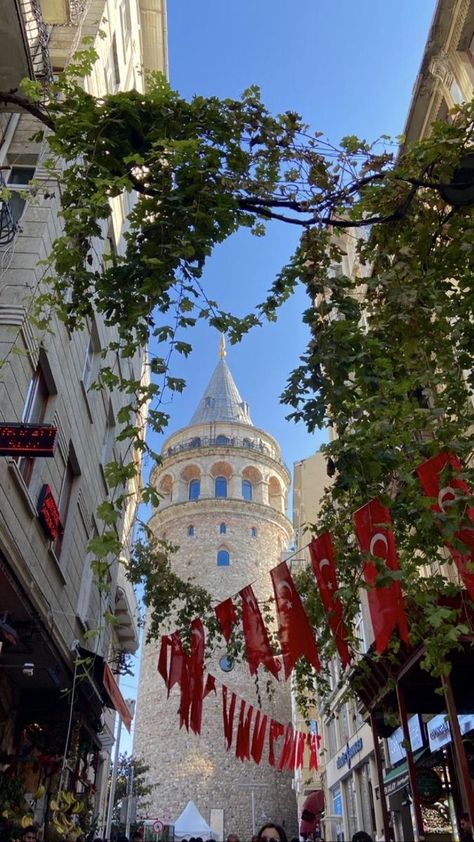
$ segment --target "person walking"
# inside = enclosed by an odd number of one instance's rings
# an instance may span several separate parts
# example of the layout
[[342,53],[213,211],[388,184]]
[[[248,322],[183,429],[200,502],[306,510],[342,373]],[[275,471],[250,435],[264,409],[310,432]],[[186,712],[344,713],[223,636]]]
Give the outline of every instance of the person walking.
[[258,842],[288,842],[286,833],[283,827],[273,822],[269,822],[261,827],[257,835]]

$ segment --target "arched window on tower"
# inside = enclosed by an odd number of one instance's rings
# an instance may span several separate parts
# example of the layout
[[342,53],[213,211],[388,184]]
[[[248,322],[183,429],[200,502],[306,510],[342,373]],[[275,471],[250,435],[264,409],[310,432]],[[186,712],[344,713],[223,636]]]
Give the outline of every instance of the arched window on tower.
[[189,486],[188,499],[191,500],[195,500],[199,499],[200,493],[200,479],[193,479],[189,482]]
[[188,526],[188,536],[194,536],[195,534],[194,526],[193,525],[189,525],[191,526]]
[[219,498],[223,498],[227,497],[227,481],[226,477],[222,476],[215,477],[215,497]]
[[257,531],[256,527],[251,527],[251,537],[257,537]]
[[215,441],[217,445],[225,445],[229,444],[230,440],[228,437],[222,434],[220,434],[216,437]]
[[226,525],[224,522],[220,524],[219,531],[220,534],[226,534]]
[[230,556],[227,550],[222,549],[217,552],[217,566],[230,566]]
[[252,484],[249,480],[245,479],[243,480],[242,481],[242,496],[244,500],[251,501],[252,499]]

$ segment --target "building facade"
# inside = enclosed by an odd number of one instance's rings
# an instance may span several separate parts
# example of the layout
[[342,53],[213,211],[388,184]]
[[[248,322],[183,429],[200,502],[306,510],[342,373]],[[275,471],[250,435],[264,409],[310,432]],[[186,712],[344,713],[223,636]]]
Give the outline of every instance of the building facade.
[[[38,126],[32,117],[8,107],[0,110],[0,181],[9,189],[0,198],[0,421],[2,425],[49,424],[58,431],[53,457],[16,457],[12,452],[0,458],[0,815],[8,795],[7,781],[16,781],[14,813],[26,814],[48,828],[53,810],[49,805],[59,786],[73,793],[99,827],[103,827],[115,709],[121,705],[117,683],[126,659],[138,646],[138,614],[136,598],[124,570],[133,533],[133,524],[138,497],[138,480],[129,483],[129,504],[116,530],[124,546],[123,564],[110,558],[107,590],[97,587],[87,543],[104,529],[95,508],[113,495],[104,467],[113,460],[127,460],[128,442],[119,442],[118,412],[126,400],[119,392],[93,389],[102,364],[139,380],[148,376],[144,353],[127,360],[114,353],[103,354],[114,334],[98,315],[72,335],[53,313],[45,331],[31,317],[35,295],[41,288],[44,265],[54,240],[61,232],[59,190],[42,163],[48,155],[47,143],[31,139]],[[157,2],[86,0],[1,0],[0,5],[1,36],[0,90],[16,89],[24,76],[46,83],[67,64],[85,36],[90,36],[100,58],[84,86],[94,96],[131,87],[144,90],[144,68],[167,70],[163,3]],[[95,245],[98,263],[112,243],[120,251],[125,217],[133,195],[114,200],[109,228]],[[58,513],[62,530],[51,529],[50,513]],[[103,619],[108,615],[115,618],[113,625]],[[43,795],[34,800],[39,784]]]
[[[402,646],[396,659],[364,660],[373,643],[374,637],[366,595],[363,591],[355,631],[360,643],[354,665],[343,675],[337,657],[330,662],[330,692],[313,711],[322,738],[321,769],[310,785],[324,790],[324,814],[321,819],[323,839],[348,840],[356,830],[364,830],[372,836],[401,842],[414,839],[458,839],[460,815],[468,809],[472,816],[474,775],[473,752],[472,685],[468,676],[472,670],[472,636],[467,636],[459,651],[451,653],[451,686],[447,688],[419,667],[424,654],[423,645],[415,650]],[[414,89],[404,133],[406,145],[429,136],[433,120],[448,119],[452,108],[472,98],[474,90],[474,3],[470,0],[438,0]],[[329,482],[324,455],[319,453],[295,465],[293,515],[299,557],[304,558],[305,548],[312,536],[311,524],[316,522],[322,492]],[[300,812],[309,791],[296,779]],[[441,569],[437,558],[423,571],[427,578]],[[443,576],[458,583],[456,570],[443,564]],[[350,685],[357,686],[353,701],[343,701],[343,695]],[[347,254],[341,267],[343,274],[353,274]],[[384,711],[394,711],[396,721],[385,718]],[[460,740],[451,724],[458,719]],[[471,625],[470,612],[466,612],[467,622]]]
[[[149,522],[155,536],[179,546],[171,558],[173,570],[185,579],[192,578],[208,590],[217,604],[251,583],[259,601],[269,598],[271,590],[269,572],[283,557],[293,534],[286,512],[290,476],[282,460],[279,445],[272,436],[252,424],[247,404],[241,398],[221,350],[221,358],[189,425],[170,436],[162,447],[162,462],[155,470],[151,478],[163,499]],[[267,696],[264,676],[252,680],[246,662],[229,669],[223,640],[205,666],[218,679],[218,695],[205,698],[202,736],[179,729],[176,687],[168,700],[165,686],[157,671],[158,644],[152,642],[143,649],[134,748],[151,766],[149,781],[156,785],[148,813],[172,824],[191,798],[222,840],[232,831],[246,841],[267,818],[285,824],[290,834],[294,832],[296,815],[295,802],[289,774],[275,771],[264,758],[260,765],[236,760],[234,746],[226,752],[222,724],[221,683],[253,705],[259,706],[277,720],[286,724],[291,718],[289,686],[272,682],[272,696]]]

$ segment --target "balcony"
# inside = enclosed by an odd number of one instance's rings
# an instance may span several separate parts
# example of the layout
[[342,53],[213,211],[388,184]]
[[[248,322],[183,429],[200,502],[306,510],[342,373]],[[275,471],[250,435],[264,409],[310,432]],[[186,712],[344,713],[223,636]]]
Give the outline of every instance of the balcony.
[[12,209],[8,200],[2,198],[2,190],[7,188],[1,171],[0,169],[0,248],[7,246],[13,241],[17,230],[17,223],[13,214]]
[[171,457],[179,453],[196,449],[219,447],[240,448],[248,451],[257,456],[266,456],[281,465],[284,469],[288,471],[288,469],[281,457],[266,443],[259,440],[251,439],[250,437],[242,438],[220,435],[216,437],[209,437],[195,436],[174,446],[166,448],[163,452],[163,456]]
[[139,642],[138,616],[139,617],[137,602],[132,584],[127,580],[123,564],[120,564],[118,573],[117,586],[114,611],[116,622],[114,626],[114,631],[119,645],[122,650],[127,653],[133,653],[137,650]]
[[0,90],[7,91],[17,88],[21,80],[26,77],[46,84],[52,78],[52,74],[48,51],[49,30],[43,18],[39,0],[0,0],[0,41],[2,45],[0,56]]

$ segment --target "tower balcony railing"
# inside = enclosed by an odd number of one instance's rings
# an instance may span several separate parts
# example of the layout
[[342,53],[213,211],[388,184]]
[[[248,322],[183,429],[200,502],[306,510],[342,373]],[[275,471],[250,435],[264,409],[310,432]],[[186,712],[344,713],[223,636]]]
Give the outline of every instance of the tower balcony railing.
[[163,455],[171,457],[181,452],[197,449],[220,447],[228,447],[244,449],[256,454],[267,456],[281,465],[287,470],[289,470],[282,458],[276,453],[274,449],[264,442],[258,439],[252,439],[248,437],[228,437],[224,435],[220,435],[213,437],[205,437],[195,436],[187,440],[181,441],[177,445],[167,448]]
[[13,240],[17,231],[17,225],[8,199],[3,197],[3,191],[8,190],[1,171],[0,169],[0,248],[9,245]]

